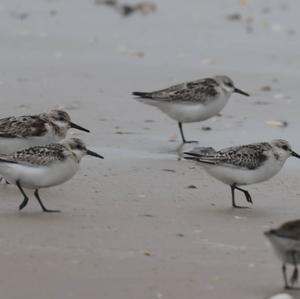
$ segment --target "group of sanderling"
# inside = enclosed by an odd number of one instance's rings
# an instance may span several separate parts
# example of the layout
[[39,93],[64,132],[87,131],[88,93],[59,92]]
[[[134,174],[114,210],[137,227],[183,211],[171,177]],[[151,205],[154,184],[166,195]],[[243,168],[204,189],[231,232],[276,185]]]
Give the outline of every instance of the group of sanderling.
[[102,158],[102,156],[86,148],[85,144],[79,138],[73,138],[65,139],[68,129],[73,128],[87,132],[88,130],[72,122],[69,115],[65,111],[57,110],[53,110],[48,113],[16,117],[9,117],[0,120],[0,175],[9,183],[14,184],[18,187],[24,198],[19,207],[20,211],[28,204],[28,197],[23,189],[26,188],[35,190],[34,194],[44,212],[60,212],[57,210],[50,210],[45,207],[39,195],[39,189],[58,185],[70,179],[77,172],[82,156],[87,155]]
[[[237,205],[235,201],[235,189],[243,192],[248,203],[252,204],[252,199],[250,193],[246,190],[242,189],[240,186],[258,183],[269,179],[275,175],[280,171],[288,157],[292,157],[300,158],[300,155],[293,151],[289,143],[284,140],[273,140],[270,142],[263,142],[230,147],[215,152],[212,148],[206,151],[196,148],[189,152],[184,152],[184,158],[188,160],[192,160],[200,163],[209,174],[218,180],[231,187],[232,205],[235,208],[246,208]],[[173,119],[177,121],[182,139],[183,143],[189,143],[194,142],[185,140],[182,123],[197,122],[208,119],[217,114],[225,107],[232,93],[238,93],[248,97],[249,94],[237,88],[229,77],[225,76],[216,76],[212,78],[207,78],[175,85],[164,89],[151,92],[132,92],[142,102],[156,107]],[[280,228],[264,233],[274,247],[276,253],[283,263],[282,269],[284,278],[285,288],[292,288],[297,281],[298,277],[298,270],[297,266],[300,261],[300,220],[285,223]],[[289,283],[286,272],[286,264],[291,264],[295,267]]]
[[[18,209],[23,209],[27,204],[29,199],[23,188],[35,190],[34,194],[44,212],[58,212],[58,210],[51,210],[46,208],[39,195],[39,189],[58,185],[70,179],[77,172],[82,156],[88,155],[104,159],[101,155],[87,149],[83,141],[77,138],[66,138],[68,129],[73,128],[87,132],[88,130],[72,122],[69,115],[65,111],[53,110],[48,113],[0,119],[0,176],[8,183],[16,185],[22,194],[23,200]],[[300,158],[300,155],[293,151],[289,143],[284,140],[273,140],[269,142],[263,142],[226,148],[219,151],[203,151],[198,148],[184,154],[185,159],[199,162],[211,176],[230,186],[233,208],[246,208],[236,204],[235,197],[235,189],[243,192],[248,203],[253,203],[250,193],[239,186],[257,183],[267,180],[277,174],[283,166],[288,157]],[[206,120],[219,113],[227,103],[232,93],[238,93],[248,97],[249,94],[237,88],[228,76],[216,76],[212,78],[207,78],[175,85],[168,88],[152,92],[132,92],[142,102],[156,107],[178,122],[179,128],[183,143],[195,142],[186,140],[183,131],[182,124]],[[298,262],[300,258],[300,220],[286,223],[277,229],[264,233],[274,247],[277,254],[283,263],[282,269],[286,288],[293,287],[298,277]],[[289,283],[286,273],[286,264],[291,264],[295,267]]]

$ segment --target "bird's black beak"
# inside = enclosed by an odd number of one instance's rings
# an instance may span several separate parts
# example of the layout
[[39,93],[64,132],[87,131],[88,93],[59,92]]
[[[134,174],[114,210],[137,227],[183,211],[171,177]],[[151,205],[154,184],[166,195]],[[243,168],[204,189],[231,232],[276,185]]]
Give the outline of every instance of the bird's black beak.
[[235,87],[233,92],[241,94],[245,96],[251,96],[249,94],[237,88],[236,89]]
[[293,151],[291,153],[292,157],[293,156],[300,159],[300,155]]
[[87,132],[91,132],[89,130],[82,127],[74,123],[70,122],[70,127],[73,128],[83,131]]
[[103,159],[104,159],[104,157],[90,150],[87,150],[86,154],[87,152],[87,156],[88,155]]

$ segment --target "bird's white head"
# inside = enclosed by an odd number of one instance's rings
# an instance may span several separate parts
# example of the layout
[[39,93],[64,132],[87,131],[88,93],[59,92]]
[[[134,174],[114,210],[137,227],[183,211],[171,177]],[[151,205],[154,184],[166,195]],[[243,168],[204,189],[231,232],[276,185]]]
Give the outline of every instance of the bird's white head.
[[87,132],[91,132],[90,131],[78,125],[71,122],[71,119],[68,113],[62,110],[52,110],[45,114],[47,119],[57,127],[61,136],[64,138],[66,135],[67,131],[69,128],[73,128]]
[[284,161],[288,158],[292,156],[298,158],[300,158],[300,155],[293,151],[290,145],[287,141],[280,139],[274,139],[276,140],[272,140],[270,144],[272,145],[275,156],[279,157],[277,158]]
[[222,90],[226,93],[229,94],[235,93],[239,93],[245,96],[249,96],[249,94],[235,87],[233,81],[227,76],[222,75],[218,75],[213,78],[217,81],[217,82]]
[[103,156],[100,155],[92,151],[87,149],[86,146],[82,140],[78,138],[68,138],[70,139],[65,139],[60,143],[62,144],[71,152],[77,161],[80,162],[81,158],[86,155],[88,155],[103,159]]

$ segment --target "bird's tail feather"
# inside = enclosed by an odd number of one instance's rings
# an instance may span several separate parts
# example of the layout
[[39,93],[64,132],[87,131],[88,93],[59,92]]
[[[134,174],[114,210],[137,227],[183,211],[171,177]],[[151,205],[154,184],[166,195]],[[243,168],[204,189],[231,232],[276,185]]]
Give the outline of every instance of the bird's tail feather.
[[0,164],[1,162],[10,163],[17,164],[19,163],[15,161],[7,158],[8,159],[0,157]]
[[210,158],[209,156],[205,155],[198,154],[193,152],[184,152],[184,159],[189,160],[191,160],[196,161],[202,163],[209,164],[213,165],[216,164],[216,161],[211,159]]
[[147,98],[151,99],[152,97],[151,93],[145,92],[132,92],[133,95],[143,98]]

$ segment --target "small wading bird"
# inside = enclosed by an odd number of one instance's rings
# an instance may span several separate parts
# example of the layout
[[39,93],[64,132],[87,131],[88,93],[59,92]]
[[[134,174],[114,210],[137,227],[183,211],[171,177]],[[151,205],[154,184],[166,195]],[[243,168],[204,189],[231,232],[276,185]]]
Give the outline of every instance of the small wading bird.
[[[282,262],[282,269],[285,287],[287,289],[295,288],[293,287],[298,280],[298,265],[300,261],[300,220],[286,222],[277,229],[272,229],[264,233],[269,240],[273,247],[277,256]],[[294,270],[290,279],[291,286],[289,285],[287,277],[287,273],[286,264],[290,264],[294,266]]]
[[29,199],[23,188],[33,189],[35,190],[34,194],[44,212],[60,212],[57,210],[50,210],[45,207],[40,198],[39,193],[39,188],[46,188],[61,184],[68,180],[77,172],[81,159],[85,154],[103,159],[101,155],[87,149],[84,143],[78,138],[63,139],[60,143],[55,143],[43,146],[36,146],[10,154],[0,154],[0,175],[5,178],[8,182],[17,186],[24,197],[24,199],[19,208],[21,211],[27,204]]
[[252,204],[252,199],[249,192],[238,186],[253,184],[268,180],[279,172],[283,166],[287,158],[292,156],[300,159],[300,156],[292,150],[288,142],[284,140],[272,140],[270,143],[264,142],[226,148],[216,152],[205,154],[194,151],[184,153],[184,158],[186,159],[195,161],[200,163],[209,174],[218,180],[230,186],[232,195],[232,206],[236,208],[245,208],[235,204],[235,190],[238,190],[244,193],[247,201]]
[[206,120],[219,113],[227,103],[232,93],[239,93],[246,96],[249,96],[249,94],[235,87],[233,82],[228,76],[216,76],[212,78],[207,78],[175,85],[168,88],[152,92],[133,92],[133,95],[137,96],[141,102],[156,107],[173,119],[177,121],[182,139],[183,143],[198,142],[196,141],[186,141],[183,131],[182,124],[185,123],[198,122]]
[[87,132],[90,131],[72,122],[67,112],[60,110],[52,110],[47,113],[42,113],[37,115],[15,116],[0,119],[0,154],[7,154],[33,146],[42,145],[58,142],[66,137],[66,134],[69,128],[73,128]]

